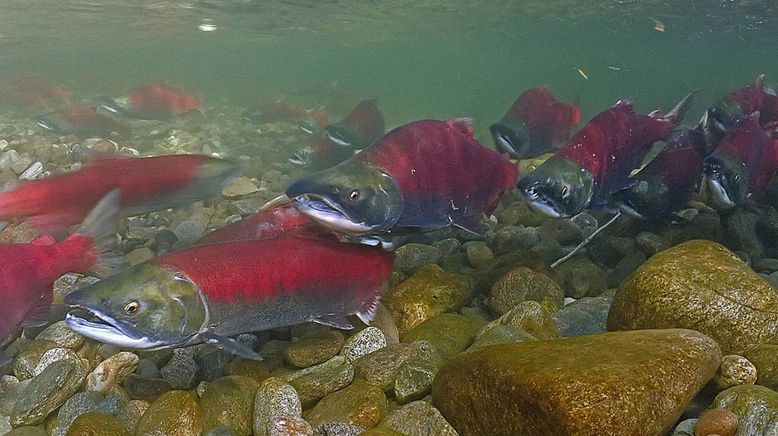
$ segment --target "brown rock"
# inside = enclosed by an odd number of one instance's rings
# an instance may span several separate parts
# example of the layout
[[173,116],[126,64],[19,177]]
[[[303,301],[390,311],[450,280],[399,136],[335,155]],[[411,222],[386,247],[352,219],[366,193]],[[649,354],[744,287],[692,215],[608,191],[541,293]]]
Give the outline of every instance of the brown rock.
[[726,409],[716,408],[707,411],[702,414],[696,424],[694,430],[694,436],[711,436],[715,435],[722,436],[734,436],[738,428],[738,416]]

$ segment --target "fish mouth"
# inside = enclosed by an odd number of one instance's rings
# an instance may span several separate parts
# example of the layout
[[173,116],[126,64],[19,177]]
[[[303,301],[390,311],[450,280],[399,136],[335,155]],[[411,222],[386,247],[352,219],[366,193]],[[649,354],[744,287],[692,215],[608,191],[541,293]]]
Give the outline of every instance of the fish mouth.
[[342,147],[353,147],[353,141],[348,138],[346,134],[339,129],[332,126],[326,126],[325,131],[326,137],[335,144]]
[[294,153],[288,160],[292,164],[303,167],[309,166],[312,162],[312,151],[308,148],[304,148]]
[[40,127],[46,130],[53,131],[55,130],[55,126],[49,123],[49,121],[43,118],[39,118],[41,119],[36,120],[36,124]]
[[312,122],[306,122],[304,121],[299,124],[298,128],[305,134],[309,136],[313,136],[317,134],[318,130],[317,126]]
[[627,215],[639,219],[645,219],[644,215],[641,214],[630,200],[619,200],[614,198],[613,203],[618,209]]
[[731,209],[736,205],[735,203],[729,194],[723,182],[723,174],[716,172],[704,173],[701,185],[700,193],[715,209],[722,210]]
[[329,228],[342,233],[356,235],[360,235],[369,232],[373,227],[366,224],[366,223],[353,220],[349,215],[338,203],[327,198],[327,197],[314,194],[303,194],[292,198],[292,205],[301,213]]
[[[107,315],[96,310],[78,306],[74,306],[78,309],[68,313],[65,318],[65,322],[70,329],[81,335],[100,342],[112,344],[121,347],[126,348],[150,350],[162,347],[168,344],[158,340],[153,340],[130,330],[120,322]],[[83,316],[79,316],[80,311]]]
[[527,203],[532,210],[540,214],[553,218],[563,218],[568,216],[559,211],[554,202],[544,195],[534,187],[531,186],[521,191],[527,201]]

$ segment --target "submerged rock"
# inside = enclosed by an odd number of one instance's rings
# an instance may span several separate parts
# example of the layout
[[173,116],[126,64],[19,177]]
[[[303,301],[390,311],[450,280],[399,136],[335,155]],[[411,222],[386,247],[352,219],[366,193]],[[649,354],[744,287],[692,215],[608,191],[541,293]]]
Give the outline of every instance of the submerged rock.
[[387,346],[387,340],[383,332],[379,329],[375,327],[367,327],[345,340],[341,353],[346,359],[350,363],[363,356],[364,356]]
[[714,374],[722,354],[718,346],[710,337],[689,330],[655,330],[649,331],[619,332],[559,340],[492,346],[460,355],[446,363],[438,372],[432,390],[433,403],[459,433],[466,434],[521,435],[601,434],[605,428],[611,434],[660,435],[670,430],[683,411],[686,405]]
[[373,428],[379,423],[388,410],[388,402],[382,389],[364,380],[358,379],[348,387],[325,397],[312,409],[305,415],[308,421],[315,427],[321,424],[334,421],[351,423],[365,429]]
[[99,412],[88,412],[75,419],[67,434],[69,436],[91,436],[100,435],[123,436],[129,436],[130,434],[127,428],[115,417]]
[[203,432],[203,412],[192,394],[184,391],[171,391],[162,395],[150,406],[137,426],[136,434],[142,435],[151,434],[160,434],[182,436],[200,436]]
[[725,409],[717,408],[705,411],[700,417],[695,425],[694,430],[695,435],[705,435],[734,436],[738,428],[738,417],[733,413]]
[[338,353],[343,346],[345,340],[343,334],[335,330],[324,330],[310,335],[290,344],[284,351],[285,360],[292,366],[300,368],[306,368],[327,361]]
[[344,357],[340,356],[336,356],[326,362],[282,377],[290,383],[298,393],[303,404],[307,406],[320,399],[328,394],[348,386],[354,378],[355,370],[354,366],[346,361]]
[[720,367],[714,378],[714,380],[718,388],[723,390],[733,386],[745,384],[754,384],[757,379],[757,369],[749,360],[742,356],[736,355],[725,355],[722,359]]
[[608,319],[608,330],[667,328],[688,328],[702,332],[717,340],[726,353],[741,353],[750,345],[761,343],[778,343],[778,290],[754,272],[733,253],[717,243],[701,240],[693,240],[656,254],[626,280],[622,284],[614,298]]
[[279,415],[295,417],[302,417],[302,408],[300,399],[294,388],[289,384],[277,378],[272,377],[263,381],[257,391],[254,402],[253,423],[254,436],[267,436],[270,431],[269,429],[272,424],[271,418]]
[[438,353],[440,358],[444,361],[465,350],[473,341],[478,332],[484,325],[472,319],[458,314],[445,313],[426,320],[401,336],[402,342],[409,343],[420,341],[426,341],[432,345]]
[[774,390],[778,390],[778,345],[764,344],[757,344],[747,349],[743,354],[756,368],[757,372],[757,384],[770,388]]
[[496,313],[501,315],[509,311],[519,304],[526,301],[533,301],[559,308],[563,306],[564,293],[560,286],[553,280],[547,276],[525,267],[518,267],[508,272],[495,282],[490,291],[488,304]]
[[203,411],[203,423],[205,432],[217,427],[224,427],[231,430],[235,435],[252,435],[253,423],[252,419],[254,407],[255,394],[258,389],[259,385],[255,380],[244,376],[227,376],[215,380],[207,385],[199,402]]
[[714,407],[725,409],[737,415],[739,422],[736,436],[765,435],[771,435],[778,434],[778,393],[765,387],[750,385],[742,385],[733,387],[722,392],[715,398]]
[[391,412],[381,424],[379,428],[385,428],[390,429],[407,436],[426,436],[430,435],[443,436],[455,436],[458,434],[445,419],[437,409],[427,402],[423,401],[415,401]]
[[612,304],[612,299],[604,296],[597,297],[585,297],[565,306],[560,310],[551,315],[557,327],[558,331],[560,337],[573,337],[589,335],[601,333],[607,331],[607,317]]
[[54,362],[50,365],[40,374],[33,379],[21,393],[11,412],[11,424],[15,426],[30,425],[35,425],[42,422],[80,388],[86,378],[87,372],[80,360],[70,359],[65,359]]
[[399,370],[403,363],[413,358],[427,359],[433,361],[440,358],[432,345],[425,341],[420,341],[409,344],[403,343],[391,345],[363,357],[354,361],[354,366],[357,376],[365,379],[386,391],[393,387]]

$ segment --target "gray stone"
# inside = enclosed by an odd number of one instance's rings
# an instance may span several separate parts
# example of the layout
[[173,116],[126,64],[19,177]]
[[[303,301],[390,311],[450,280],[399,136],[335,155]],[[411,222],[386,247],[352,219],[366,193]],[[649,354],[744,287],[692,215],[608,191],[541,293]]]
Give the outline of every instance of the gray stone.
[[47,351],[42,355],[40,360],[32,373],[33,378],[38,375],[47,367],[54,362],[65,359],[71,359],[78,360],[77,354],[72,350],[64,348],[54,348]]
[[411,274],[424,264],[431,263],[437,263],[442,257],[442,253],[440,249],[434,246],[415,243],[409,243],[404,245],[396,250],[394,264],[397,269],[407,274]]
[[425,341],[418,341],[410,344],[402,343],[391,345],[372,353],[358,359],[353,363],[356,370],[356,375],[383,389],[386,391],[393,387],[401,365],[408,360],[414,357],[431,359],[438,354],[433,346],[429,343]]
[[267,436],[271,423],[270,419],[277,415],[285,415],[297,417],[302,417],[302,407],[301,402],[296,390],[289,384],[278,378],[270,377],[262,382],[256,394],[254,403],[253,424],[253,431],[256,436]]
[[426,436],[430,435],[443,436],[455,436],[458,434],[450,424],[445,419],[439,411],[429,403],[424,401],[415,401],[395,410],[388,415],[381,426],[398,432],[408,436]]
[[11,413],[11,423],[15,426],[39,424],[45,420],[47,416],[61,406],[83,383],[87,374],[86,370],[80,360],[66,359],[52,363],[40,374],[34,378],[21,394]]
[[647,257],[653,256],[655,254],[668,248],[671,246],[670,242],[660,236],[653,233],[644,231],[637,234],[635,238],[635,241],[639,247]]
[[404,362],[399,368],[394,384],[394,391],[397,401],[401,403],[406,403],[413,400],[421,399],[429,393],[440,363],[434,359],[416,358],[411,358]]
[[96,391],[105,394],[113,387],[124,382],[128,375],[132,374],[135,370],[139,360],[138,356],[130,352],[120,352],[103,361],[87,376],[85,389],[89,391]]
[[375,327],[368,327],[345,340],[341,353],[346,359],[350,363],[363,356],[371,353],[387,346],[387,342],[386,338],[381,330]]
[[608,313],[612,303],[612,298],[602,297],[587,297],[579,299],[572,303],[564,306],[561,310],[552,314],[552,318],[557,326],[560,337],[571,337],[591,335],[607,331],[606,325]]
[[196,220],[188,220],[182,222],[176,226],[173,230],[179,242],[192,242],[201,238],[205,233],[207,224]]
[[754,262],[752,266],[755,271],[761,273],[767,274],[771,274],[778,271],[778,259],[774,258],[763,258]]
[[337,391],[349,385],[353,379],[355,373],[354,366],[346,361],[343,356],[336,356],[325,362],[318,365],[301,370],[281,377],[292,385],[298,393],[301,401],[304,406],[309,406],[314,402],[333,392]]
[[199,373],[199,368],[192,354],[191,350],[183,349],[175,349],[173,355],[166,365],[159,371],[163,379],[167,381],[173,389],[190,389],[195,387],[200,380]]
[[366,431],[363,428],[353,424],[341,422],[332,422],[319,425],[313,432],[314,436],[356,436]]
[[78,349],[84,342],[85,338],[68,327],[64,321],[60,321],[51,325],[41,332],[35,339],[44,339],[52,341],[65,348],[74,349]]
[[135,373],[140,376],[146,378],[157,378],[162,377],[156,363],[153,360],[145,358],[147,359],[140,359],[136,368]]

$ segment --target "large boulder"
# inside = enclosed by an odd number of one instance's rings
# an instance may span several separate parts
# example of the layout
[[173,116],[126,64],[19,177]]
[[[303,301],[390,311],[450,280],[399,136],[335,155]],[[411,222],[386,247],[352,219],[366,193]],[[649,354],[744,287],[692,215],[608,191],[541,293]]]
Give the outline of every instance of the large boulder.
[[692,240],[656,254],[624,281],[615,295],[608,319],[608,330],[683,328],[697,330],[717,340],[726,354],[740,354],[751,345],[761,343],[778,343],[778,290],[752,270],[733,253],[717,243],[703,240]]
[[721,351],[714,340],[698,332],[688,330],[672,329],[619,332],[549,341],[535,341],[486,347],[454,357],[440,369],[433,384],[432,403],[461,435],[659,435],[668,432],[694,396],[714,374],[721,358]]

